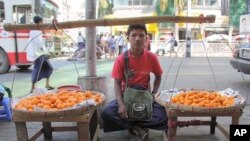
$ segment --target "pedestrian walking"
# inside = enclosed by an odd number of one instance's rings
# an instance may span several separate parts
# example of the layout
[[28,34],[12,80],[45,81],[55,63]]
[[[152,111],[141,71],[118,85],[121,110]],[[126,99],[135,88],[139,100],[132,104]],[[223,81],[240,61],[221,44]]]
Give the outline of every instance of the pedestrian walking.
[[113,58],[115,58],[116,45],[116,41],[114,37],[114,35],[112,35],[108,42],[109,46],[109,51],[110,49],[109,53],[110,55],[110,59]]
[[[32,81],[31,92],[30,90],[31,94],[35,88],[36,82],[42,79],[42,78],[46,78],[46,82],[45,87],[49,90],[54,89],[55,88],[50,85],[50,77],[53,71],[53,68],[51,64],[50,63],[49,58],[48,51],[43,44],[42,40],[42,36],[43,34],[41,30],[31,30],[29,34],[28,44],[27,49],[27,60],[33,62],[34,66],[34,67],[32,71]],[[33,20],[35,24],[38,24],[42,23],[43,19],[39,16],[35,16],[33,19]]]
[[83,36],[82,37],[82,33],[80,30],[78,33],[77,39],[77,43],[78,47],[76,51],[79,51],[85,48],[85,40]]
[[169,54],[170,53],[169,57],[171,57],[172,53],[173,53],[177,56],[178,56],[176,50],[175,52],[175,48],[178,44],[174,36],[172,36],[170,40],[169,40],[167,44],[170,44]]
[[123,44],[124,40],[124,38],[121,31],[120,31],[119,35],[116,41],[118,42],[116,43],[118,47],[118,54],[120,55],[122,53],[123,49],[124,42]]

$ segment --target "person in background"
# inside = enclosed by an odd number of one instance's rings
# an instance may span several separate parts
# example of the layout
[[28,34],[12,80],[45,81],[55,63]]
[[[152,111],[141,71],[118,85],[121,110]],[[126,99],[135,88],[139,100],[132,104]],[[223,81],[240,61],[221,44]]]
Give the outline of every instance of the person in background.
[[100,45],[102,46],[102,50],[105,52],[108,52],[108,48],[107,35],[105,34],[101,34],[100,39]]
[[127,34],[125,32],[123,35],[123,47],[122,52],[124,52],[128,50],[129,46],[127,38]]
[[108,42],[109,42],[110,55],[110,59],[116,57],[114,56],[116,49],[116,41],[114,37],[114,35],[112,35]]
[[24,14],[20,19],[20,24],[26,24],[26,16]]
[[[42,78],[46,78],[46,82],[45,87],[49,90],[53,89],[55,88],[50,85],[50,77],[53,71],[53,68],[48,58],[48,51],[43,44],[42,39],[42,35],[43,35],[42,31],[38,30],[31,30],[29,34],[28,44],[27,49],[27,60],[33,62],[34,64],[34,66],[32,72],[32,81],[31,92],[30,90],[31,94],[35,88],[36,82],[42,79]],[[42,23],[43,19],[39,16],[35,16],[33,19],[34,23],[37,24]]]
[[100,42],[100,35],[98,33],[96,36],[96,43],[99,42]]
[[[153,101],[153,115],[151,121],[128,121],[128,115],[127,110],[123,99],[123,95],[125,88],[125,73],[124,75],[125,66],[124,53],[121,53],[115,61],[112,72],[112,76],[114,80],[114,87],[116,99],[107,104],[104,108],[102,113],[103,125],[104,132],[109,132],[123,130],[128,130],[130,139],[140,139],[145,140],[149,134],[149,130],[147,128],[159,130],[167,130],[167,116],[164,108],[157,103]],[[129,69],[132,73],[132,77],[129,78],[128,85],[130,87],[139,87],[143,90],[149,90],[149,83],[150,73],[153,73],[155,77],[153,85],[152,95],[156,94],[160,85],[163,71],[158,59],[155,54],[145,49],[145,46],[147,31],[145,24],[135,24],[128,27],[127,35],[128,40],[131,45],[130,49],[128,51],[129,65]]]
[[147,35],[145,45],[145,49],[146,49],[150,51],[151,49],[151,44],[150,37],[151,36]]
[[0,22],[4,22],[5,18],[5,13],[4,12],[0,12]]
[[170,53],[169,57],[171,57],[172,53],[174,53],[176,57],[177,56],[178,56],[176,51],[175,50],[176,45],[177,47],[177,42],[174,36],[172,36],[168,42],[167,44],[170,44],[169,54]]
[[96,44],[96,53],[97,59],[101,59],[101,56],[104,55],[104,50],[103,52],[102,48],[100,44],[100,41],[97,41]]
[[77,41],[78,49],[75,51],[79,51],[85,48],[85,40],[83,36],[82,35],[81,31],[78,32]]
[[118,55],[120,55],[122,53],[123,49],[124,42],[123,44],[124,40],[124,38],[121,31],[119,33],[118,39],[117,37],[116,43],[118,47]]
[[240,32],[247,32],[247,27],[248,27],[246,18],[242,18],[240,24]]

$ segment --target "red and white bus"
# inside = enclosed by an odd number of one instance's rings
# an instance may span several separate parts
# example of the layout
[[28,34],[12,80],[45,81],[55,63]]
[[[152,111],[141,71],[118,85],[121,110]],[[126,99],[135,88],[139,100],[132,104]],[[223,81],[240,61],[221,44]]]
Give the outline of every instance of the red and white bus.
[[[50,22],[57,17],[58,9],[59,8],[57,4],[51,0],[0,0],[0,74],[7,73],[12,65],[16,65],[19,69],[26,69],[31,66],[31,62],[28,62],[26,58],[26,47],[28,43],[29,30],[21,30],[10,32],[5,31],[3,27],[4,23],[21,24],[28,24],[33,23],[33,17],[36,15],[43,17],[43,23]],[[50,51],[54,51],[56,49],[53,47],[54,35],[55,31],[46,31],[44,35],[44,42],[46,47],[51,48]]]

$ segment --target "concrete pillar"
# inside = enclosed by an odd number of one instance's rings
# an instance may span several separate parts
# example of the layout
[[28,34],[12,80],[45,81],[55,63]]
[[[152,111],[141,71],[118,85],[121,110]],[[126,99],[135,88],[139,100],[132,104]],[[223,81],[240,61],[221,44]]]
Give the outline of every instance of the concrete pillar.
[[[92,27],[87,27],[85,28],[86,46],[86,67],[87,67],[86,71],[86,75],[89,76],[96,76],[96,27],[94,26]],[[86,1],[85,15],[86,19],[96,19],[96,0],[86,0],[85,3]]]
[[108,91],[107,93],[107,86],[106,77],[104,76],[80,76],[77,81],[77,84],[80,85],[83,90],[87,90],[96,91],[103,93],[105,95],[107,95]]
[[[104,94],[106,97],[106,102],[108,98],[107,95],[108,95],[107,84],[106,77],[104,76],[80,76],[82,77],[78,77],[77,84],[80,85],[83,90],[87,90],[100,92]],[[102,109],[98,109],[97,112],[97,117],[98,123],[102,129],[103,125],[101,115]]]

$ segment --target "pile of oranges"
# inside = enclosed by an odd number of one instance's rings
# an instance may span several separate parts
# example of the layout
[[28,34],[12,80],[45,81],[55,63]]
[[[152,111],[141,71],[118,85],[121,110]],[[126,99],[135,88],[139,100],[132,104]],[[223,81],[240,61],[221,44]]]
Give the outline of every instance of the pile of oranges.
[[35,107],[40,108],[51,111],[59,110],[72,107],[73,106],[86,100],[93,99],[96,103],[100,103],[103,99],[103,98],[100,93],[95,93],[91,91],[82,92],[80,91],[72,91],[63,90],[53,93],[48,93],[40,95],[32,96],[22,99],[15,105],[15,109],[20,110],[24,110],[33,111]]
[[223,107],[232,106],[233,105],[235,101],[234,97],[225,96],[220,94],[221,93],[216,92],[202,91],[204,90],[198,91],[200,90],[194,90],[190,91],[182,92],[180,94],[176,94],[178,95],[172,97],[171,102],[178,104],[182,104],[192,106],[205,107],[212,108],[219,107]]

